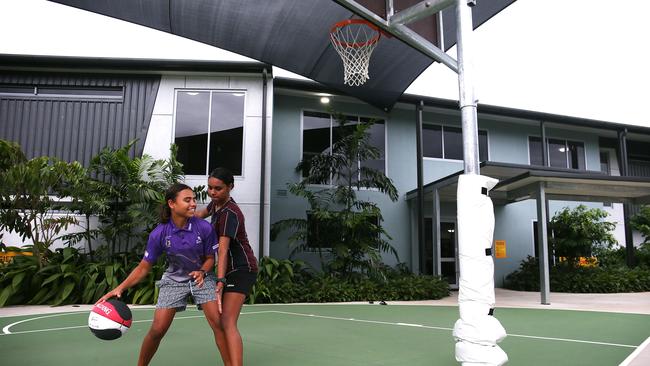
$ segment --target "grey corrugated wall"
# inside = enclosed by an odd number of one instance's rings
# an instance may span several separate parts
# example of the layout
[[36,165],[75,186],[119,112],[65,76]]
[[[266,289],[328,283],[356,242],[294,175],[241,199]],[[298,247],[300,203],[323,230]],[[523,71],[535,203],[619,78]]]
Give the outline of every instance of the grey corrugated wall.
[[118,148],[123,146],[133,139],[139,139],[131,152],[131,156],[141,156],[160,82],[160,76],[106,75],[90,75],[67,73],[33,73],[0,71],[0,85],[114,87],[123,87],[124,96],[122,100],[83,100],[71,98],[37,98],[29,96],[8,96],[0,94],[0,138],[19,143],[29,159],[38,156],[52,156],[68,161],[78,161],[88,167],[91,158],[106,147]]

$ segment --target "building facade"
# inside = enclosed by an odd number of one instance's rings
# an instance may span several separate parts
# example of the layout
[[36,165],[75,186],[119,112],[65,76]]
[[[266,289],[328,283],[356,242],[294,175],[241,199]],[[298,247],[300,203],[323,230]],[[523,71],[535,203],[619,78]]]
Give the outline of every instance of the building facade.
[[[360,189],[359,196],[377,203],[382,210],[383,224],[399,257],[385,256],[386,264],[404,263],[415,272],[444,275],[453,286],[458,277],[455,202],[441,199],[438,209],[430,195],[425,195],[422,215],[417,214],[417,105],[422,104],[422,180],[427,185],[463,171],[460,114],[455,101],[407,95],[389,112],[328,90],[315,83],[272,78],[269,65],[253,62],[234,63],[106,59],[1,57],[0,62],[0,138],[20,142],[29,157],[49,155],[85,163],[104,147],[118,147],[138,138],[134,154],[166,159],[172,142],[178,146],[178,160],[184,164],[187,184],[194,186],[205,184],[210,170],[220,165],[230,168],[236,176],[234,195],[246,217],[248,232],[256,254],[284,258],[290,254],[286,233],[270,242],[270,225],[285,218],[307,218],[308,204],[287,191],[287,185],[302,179],[295,167],[303,159],[331,149],[338,132],[333,112],[344,113],[352,124],[372,119],[371,143],[383,153],[380,159],[359,163],[384,171],[400,192],[396,203],[374,190]],[[480,161],[506,165],[518,171],[538,167],[560,171],[650,177],[650,129],[500,107],[478,106]],[[506,257],[495,259],[495,281],[497,285],[529,255],[536,256],[536,208],[534,202],[525,200],[495,207],[495,240],[505,241]],[[591,201],[586,205],[606,209],[617,224],[615,235],[620,244],[626,244],[623,204]],[[582,202],[550,200],[549,215],[564,207],[574,207]],[[315,249],[301,254],[302,259],[315,263],[321,254]],[[425,229],[423,240],[417,239],[420,215]],[[7,241],[19,241],[8,232],[2,240]],[[634,244],[642,240],[635,232]]]

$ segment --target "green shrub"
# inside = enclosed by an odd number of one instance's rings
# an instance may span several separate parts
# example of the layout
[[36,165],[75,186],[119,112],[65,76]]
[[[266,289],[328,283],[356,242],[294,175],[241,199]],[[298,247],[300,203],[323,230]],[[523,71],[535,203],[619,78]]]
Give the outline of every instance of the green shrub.
[[[641,267],[630,269],[624,266],[592,267],[575,267],[571,265],[558,265],[550,269],[550,290],[556,292],[583,293],[608,293],[631,292],[641,292],[650,291],[650,269]],[[506,277],[504,287],[512,290],[529,291],[539,291],[539,267],[535,258],[529,257],[521,263],[519,269]]]
[[248,303],[342,302],[357,301],[400,301],[434,299],[439,299],[449,295],[449,287],[447,282],[443,279],[431,276],[419,276],[408,273],[402,269],[387,271],[387,279],[381,281],[375,278],[341,276],[330,274],[322,274],[316,275],[306,270],[303,263],[299,261],[281,260],[266,257],[261,260],[257,282],[248,298]]
[[[14,257],[13,261],[0,267],[0,307],[17,304],[26,304],[35,305],[46,304],[55,306],[74,303],[91,304],[124,280],[131,271],[139,263],[140,259],[135,253],[122,253],[100,262],[89,261],[88,256],[81,254],[76,248],[64,248],[46,254],[47,260],[42,269],[38,269],[38,259],[33,256],[20,256]],[[152,266],[152,270],[144,280],[123,294],[123,300],[128,303],[141,304],[152,304],[156,302],[158,293],[155,283],[162,275],[165,266],[162,260]]]
[[572,209],[566,208],[556,213],[549,223],[549,229],[555,234],[549,238],[549,244],[552,251],[559,257],[565,257],[570,264],[577,265],[580,257],[590,257],[595,250],[611,248],[616,242],[612,234],[616,224],[602,220],[608,216],[608,213],[600,209],[588,209],[585,205],[580,205]]

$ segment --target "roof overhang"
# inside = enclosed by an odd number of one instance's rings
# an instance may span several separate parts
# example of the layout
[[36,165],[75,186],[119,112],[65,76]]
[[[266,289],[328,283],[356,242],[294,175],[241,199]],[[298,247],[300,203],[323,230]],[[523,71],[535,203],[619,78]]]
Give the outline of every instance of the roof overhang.
[[[536,197],[540,184],[544,184],[547,199],[556,200],[594,202],[615,202],[637,204],[650,204],[650,178],[642,177],[630,177],[612,176],[594,171],[581,171],[504,163],[484,162],[481,166],[481,174],[495,178],[501,181],[488,193],[496,205],[503,205]],[[456,201],[458,177],[464,172],[460,171],[426,185],[423,190],[425,199],[432,200],[434,191],[438,190],[440,202],[449,202]],[[412,190],[406,194],[406,200],[417,199],[417,190]]]

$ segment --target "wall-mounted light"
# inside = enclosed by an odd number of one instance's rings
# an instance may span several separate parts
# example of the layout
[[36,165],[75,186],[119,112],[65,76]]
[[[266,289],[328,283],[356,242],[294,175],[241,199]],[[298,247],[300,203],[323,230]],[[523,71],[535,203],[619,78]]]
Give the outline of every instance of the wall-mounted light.
[[329,104],[330,102],[330,98],[325,96],[324,96],[320,98],[320,102],[323,104]]

